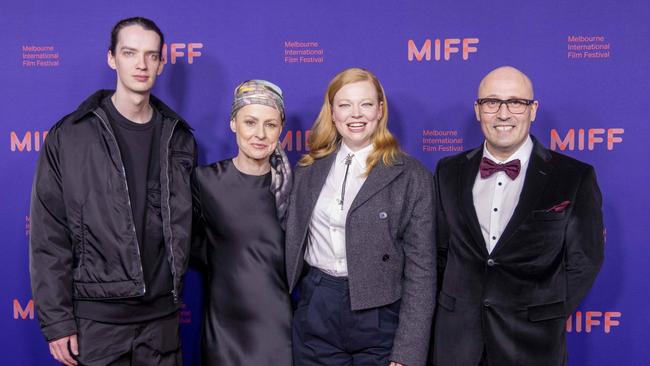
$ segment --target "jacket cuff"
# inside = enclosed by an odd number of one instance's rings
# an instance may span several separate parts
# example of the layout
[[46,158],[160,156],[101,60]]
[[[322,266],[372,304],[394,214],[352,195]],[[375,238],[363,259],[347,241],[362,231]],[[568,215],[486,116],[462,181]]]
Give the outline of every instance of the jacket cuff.
[[75,319],[69,319],[45,326],[41,327],[42,332],[46,339],[48,343],[55,340],[68,336],[72,335],[77,333],[77,328]]

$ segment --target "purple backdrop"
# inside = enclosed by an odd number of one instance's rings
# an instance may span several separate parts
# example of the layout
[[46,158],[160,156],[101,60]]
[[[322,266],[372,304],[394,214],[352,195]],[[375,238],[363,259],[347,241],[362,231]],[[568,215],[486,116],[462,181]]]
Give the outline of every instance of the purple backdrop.
[[[607,239],[605,263],[593,290],[567,324],[571,365],[646,365],[650,356],[647,347],[649,316],[644,307],[648,302],[649,252],[645,246],[650,235],[650,195],[646,194],[650,176],[641,156],[647,152],[650,79],[648,60],[650,6],[647,1],[574,1],[520,2],[466,0],[406,1],[282,1],[215,2],[206,0],[187,2],[162,0],[97,2],[68,1],[48,2],[24,1],[0,4],[0,41],[6,55],[0,58],[0,104],[4,116],[0,128],[4,148],[0,149],[2,202],[0,212],[4,254],[0,259],[0,361],[8,365],[54,365],[31,308],[28,269],[29,194],[36,160],[45,131],[97,88],[114,88],[115,76],[105,63],[110,29],[116,20],[137,14],[155,19],[166,34],[168,63],[153,92],[188,119],[195,129],[203,164],[235,155],[236,144],[227,124],[232,89],[242,80],[265,77],[285,90],[288,121],[282,140],[293,161],[306,150],[305,136],[319,109],[328,80],[345,67],[360,66],[374,70],[384,85],[389,99],[390,125],[405,150],[433,169],[439,158],[481,144],[481,132],[471,109],[478,82],[485,73],[499,65],[510,64],[522,69],[533,79],[541,106],[532,131],[544,144],[595,165],[603,194]],[[186,364],[197,365],[202,298],[198,276],[191,272],[186,285],[183,333]]]

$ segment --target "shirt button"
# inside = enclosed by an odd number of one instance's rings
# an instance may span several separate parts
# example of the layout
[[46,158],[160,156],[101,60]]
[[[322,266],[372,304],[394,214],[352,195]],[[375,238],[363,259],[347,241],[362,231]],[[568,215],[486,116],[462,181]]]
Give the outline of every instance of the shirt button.
[[498,185],[501,186],[502,186],[502,182],[498,182]]
[[483,306],[487,308],[491,306],[490,302],[488,300],[484,300],[483,305]]
[[388,254],[384,254],[382,258],[382,261],[386,262],[387,261],[391,258],[390,257]]
[[498,208],[494,208],[493,211],[496,212],[498,211]]
[[387,218],[388,216],[386,212],[380,212],[379,214],[379,218],[382,219],[382,220]]
[[487,260],[487,265],[491,267],[495,265],[496,264],[494,260],[490,258],[490,259]]
[[491,236],[492,240],[496,240],[497,239],[496,236],[492,236],[492,238]]

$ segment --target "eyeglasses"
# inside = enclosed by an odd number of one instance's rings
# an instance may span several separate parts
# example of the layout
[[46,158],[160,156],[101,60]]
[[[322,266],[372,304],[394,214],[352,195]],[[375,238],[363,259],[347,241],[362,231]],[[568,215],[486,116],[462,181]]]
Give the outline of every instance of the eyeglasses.
[[482,111],[489,114],[497,113],[501,107],[502,104],[505,104],[509,112],[515,114],[522,114],[527,110],[528,106],[535,102],[534,100],[522,99],[514,99],[502,100],[494,98],[481,98],[476,100],[476,103],[480,106]]

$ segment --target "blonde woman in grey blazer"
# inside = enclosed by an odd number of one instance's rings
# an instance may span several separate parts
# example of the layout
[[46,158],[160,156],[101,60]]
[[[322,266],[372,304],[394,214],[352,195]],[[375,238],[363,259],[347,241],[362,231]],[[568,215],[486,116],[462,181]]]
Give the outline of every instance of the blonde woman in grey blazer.
[[387,128],[388,110],[384,91],[376,76],[367,70],[352,68],[339,73],[329,84],[323,105],[310,136],[310,152],[301,158],[295,173],[295,183],[288,210],[286,238],[286,267],[290,291],[300,285],[300,297],[292,324],[294,361],[295,366],[325,365],[330,366],[364,365],[421,366],[425,364],[435,300],[434,201],[433,179],[429,171],[415,159],[401,152],[396,141]]

